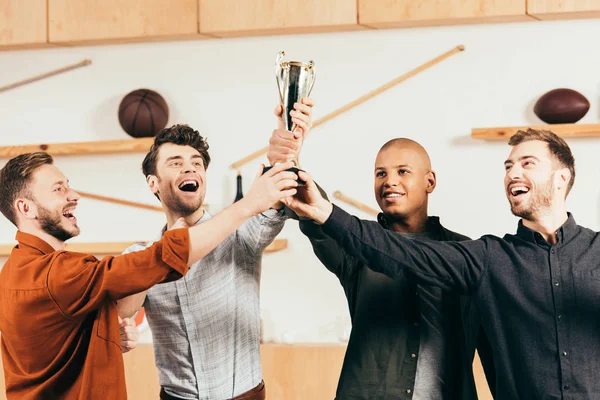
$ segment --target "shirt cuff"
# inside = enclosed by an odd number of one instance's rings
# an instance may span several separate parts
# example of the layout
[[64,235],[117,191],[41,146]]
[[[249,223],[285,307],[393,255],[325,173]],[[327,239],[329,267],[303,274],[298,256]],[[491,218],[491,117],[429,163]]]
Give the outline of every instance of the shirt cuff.
[[182,276],[186,274],[189,268],[187,264],[189,259],[189,251],[190,245],[189,232],[187,228],[183,228],[181,229],[177,229],[166,231],[162,239],[162,260],[168,265]]
[[329,236],[333,238],[342,238],[345,232],[350,229],[350,225],[353,217],[342,209],[334,204],[332,204],[333,206],[331,215],[329,217],[322,226],[324,232]]
[[261,213],[261,215],[269,219],[280,219],[284,220],[288,218],[289,218],[285,211],[287,207],[283,207],[283,208],[279,210],[275,209],[269,209]]

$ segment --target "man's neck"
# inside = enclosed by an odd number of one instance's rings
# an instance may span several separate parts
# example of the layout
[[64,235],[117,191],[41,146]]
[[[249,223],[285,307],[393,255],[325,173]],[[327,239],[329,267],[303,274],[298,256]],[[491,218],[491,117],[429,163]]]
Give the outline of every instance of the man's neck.
[[388,224],[393,231],[401,233],[421,233],[427,231],[427,226],[428,220],[427,209],[408,216],[399,218],[391,216],[385,215],[388,220]]
[[165,212],[167,219],[167,229],[171,228],[179,218],[183,218],[188,226],[194,226],[204,215],[205,210],[201,207],[202,208],[197,209],[194,213],[186,215],[181,215],[180,213],[176,213],[169,210]]
[[557,244],[557,230],[568,220],[568,215],[564,206],[559,207],[555,207],[548,209],[548,211],[537,217],[533,220],[529,220],[523,219],[523,225],[532,230],[541,234],[548,243],[553,244]]
[[53,249],[58,250],[65,250],[65,242],[60,240],[44,231],[33,227],[21,227],[18,229],[22,232],[35,236],[39,238],[50,245]]

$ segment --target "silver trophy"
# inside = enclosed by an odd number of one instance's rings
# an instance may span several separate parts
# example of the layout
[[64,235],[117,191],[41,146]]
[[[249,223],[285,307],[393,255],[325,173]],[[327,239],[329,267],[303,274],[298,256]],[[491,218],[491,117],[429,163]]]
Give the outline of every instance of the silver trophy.
[[[282,51],[278,53],[276,60],[276,79],[281,102],[283,106],[283,118],[285,129],[292,132],[296,127],[292,120],[290,113],[294,108],[294,103],[301,103],[302,99],[309,96],[314,85],[316,75],[315,74],[314,62],[312,60],[307,63],[296,61],[284,61],[285,53]],[[296,166],[287,170],[298,173],[299,169]],[[263,173],[273,167],[269,166],[264,168]],[[298,179],[298,184],[305,184],[302,180]]]
[[302,99],[309,96],[314,85],[315,79],[315,72],[314,63],[312,60],[306,63],[295,61],[284,61],[285,54],[282,50],[277,56],[276,63],[276,79],[279,91],[281,101],[284,111],[283,115],[286,129],[290,131],[294,130],[295,126],[292,122],[292,118],[290,113],[294,108],[294,103],[300,103]]

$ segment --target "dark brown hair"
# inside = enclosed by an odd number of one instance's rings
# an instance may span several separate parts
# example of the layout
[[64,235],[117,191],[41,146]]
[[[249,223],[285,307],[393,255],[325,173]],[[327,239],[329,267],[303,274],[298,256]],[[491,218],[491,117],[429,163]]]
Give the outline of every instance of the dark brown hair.
[[48,153],[42,152],[35,152],[20,155],[9,160],[5,166],[0,171],[0,212],[17,227],[16,209],[15,211],[13,201],[22,196],[31,196],[28,189],[28,185],[31,181],[32,175],[41,165],[53,164],[53,159]]
[[145,177],[152,175],[157,175],[157,159],[160,146],[166,143],[172,143],[176,145],[189,146],[197,150],[204,161],[204,167],[207,168],[210,162],[210,156],[208,152],[209,146],[205,139],[197,131],[185,124],[178,124],[162,130],[158,133],[150,150],[146,156],[142,164],[142,170]]
[[527,131],[519,130],[509,139],[509,146],[516,146],[524,142],[536,140],[547,143],[550,152],[558,161],[562,168],[568,168],[570,172],[571,176],[566,193],[567,196],[572,189],[575,179],[575,160],[570,148],[564,139],[549,130],[538,130],[530,128]]

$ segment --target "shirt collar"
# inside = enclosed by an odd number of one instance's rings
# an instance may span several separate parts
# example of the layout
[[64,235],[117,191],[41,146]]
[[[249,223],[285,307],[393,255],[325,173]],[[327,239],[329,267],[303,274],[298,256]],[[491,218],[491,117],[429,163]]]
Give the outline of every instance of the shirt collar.
[[56,251],[52,246],[40,238],[34,235],[29,234],[21,231],[17,231],[15,238],[17,241],[19,247],[29,248],[31,250],[37,251],[44,255],[52,253]]
[[[207,210],[205,209],[202,217],[197,221],[195,225],[197,225],[206,221],[211,218],[211,216]],[[161,230],[160,237],[159,239],[162,238],[162,237],[167,230],[167,225],[165,224]]]
[[[577,224],[572,214],[568,212],[568,218],[562,226],[556,231],[558,243],[563,243],[574,237],[577,232]],[[523,220],[521,219],[518,224],[517,232],[517,236],[523,239],[532,243],[538,243],[547,244],[547,242],[539,232],[534,231],[527,227],[523,224]]]
[[[436,216],[429,216],[427,223],[427,232],[437,232],[441,227],[440,219]],[[377,216],[377,220],[380,225],[386,229],[391,229],[384,213],[379,213]]]

